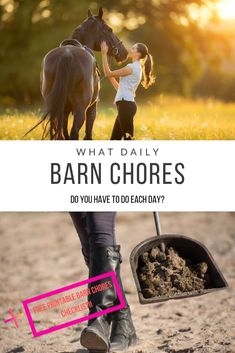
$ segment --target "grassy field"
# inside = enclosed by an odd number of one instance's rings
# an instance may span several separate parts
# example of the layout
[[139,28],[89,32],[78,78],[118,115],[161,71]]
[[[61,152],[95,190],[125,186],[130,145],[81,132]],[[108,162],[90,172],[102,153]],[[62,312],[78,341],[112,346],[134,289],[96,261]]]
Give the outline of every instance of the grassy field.
[[[144,104],[139,104],[137,114],[135,118],[135,139],[140,140],[144,139],[165,140],[227,140],[235,139],[235,103],[226,104],[215,100],[193,100],[174,97],[159,96],[154,100],[149,101]],[[0,113],[0,140],[17,140],[22,139],[23,134],[33,126],[37,122],[40,117],[40,111],[14,110],[7,110]],[[98,108],[98,112],[94,127],[94,131],[93,138],[99,140],[109,139],[116,114],[116,108],[112,103],[106,108],[100,103]],[[41,139],[42,127],[39,127],[24,139]],[[80,134],[81,140],[84,136],[84,127]]]

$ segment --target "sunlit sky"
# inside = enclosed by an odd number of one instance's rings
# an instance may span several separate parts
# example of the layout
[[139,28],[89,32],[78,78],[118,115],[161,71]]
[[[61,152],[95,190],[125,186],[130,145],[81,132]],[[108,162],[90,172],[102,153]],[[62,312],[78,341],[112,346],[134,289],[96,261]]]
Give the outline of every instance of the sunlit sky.
[[221,18],[226,19],[235,19],[235,0],[220,0],[217,5],[218,13]]
[[[211,16],[210,16],[216,8],[216,11],[220,18],[225,20],[234,19],[235,21],[235,0],[217,0],[218,2],[210,7],[209,0],[208,3],[208,7],[202,8],[198,11],[197,5],[192,3],[189,6],[189,12],[192,18],[193,18],[197,21],[198,19],[202,24],[207,21]],[[39,20],[43,18],[50,17],[51,13],[47,7],[50,3],[50,0],[41,0],[38,7],[40,11],[39,11],[34,15],[33,22],[37,22]],[[5,8],[5,13],[2,19],[6,20],[10,17],[14,10],[15,6],[13,0],[0,0],[0,5],[3,5]],[[143,24],[145,21],[143,17],[144,16],[137,18],[130,13],[129,24],[128,28],[135,29],[139,24]],[[112,19],[115,22],[119,22],[112,24],[118,27],[118,23],[122,23],[124,15],[120,14],[115,14]]]

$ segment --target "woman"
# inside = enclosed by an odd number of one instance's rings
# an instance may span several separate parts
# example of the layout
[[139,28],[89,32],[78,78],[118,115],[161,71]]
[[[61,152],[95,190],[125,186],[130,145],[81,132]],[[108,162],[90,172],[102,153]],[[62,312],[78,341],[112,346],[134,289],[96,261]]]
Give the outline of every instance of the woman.
[[[143,76],[142,86],[147,89],[150,85],[154,83],[154,77],[152,76],[153,60],[146,45],[142,43],[138,43],[133,46],[132,47],[129,52],[129,56],[132,60],[132,63],[128,64],[124,67],[120,69],[112,71],[109,66],[107,57],[108,47],[104,40],[101,44],[101,49],[104,75],[109,78],[117,93],[115,98],[115,102],[117,107],[118,113],[112,132],[111,140],[120,140],[123,138],[129,140],[133,139],[134,133],[134,126],[133,122],[137,109],[135,101],[135,94]],[[119,82],[115,79],[119,77]]]
[[[120,245],[116,245],[115,232],[115,212],[69,212],[81,242],[83,256],[89,269],[89,278],[111,271],[115,272],[125,301],[126,307],[120,310],[89,320],[88,325],[82,332],[80,340],[82,345],[91,351],[107,352],[109,348],[113,351],[124,350],[129,346],[135,343],[137,338],[134,326],[132,321],[130,308],[125,296],[120,275],[120,264],[122,260],[120,252]],[[111,288],[100,292],[96,295],[93,294],[90,299],[93,304],[89,314],[92,314],[119,304],[115,289]]]

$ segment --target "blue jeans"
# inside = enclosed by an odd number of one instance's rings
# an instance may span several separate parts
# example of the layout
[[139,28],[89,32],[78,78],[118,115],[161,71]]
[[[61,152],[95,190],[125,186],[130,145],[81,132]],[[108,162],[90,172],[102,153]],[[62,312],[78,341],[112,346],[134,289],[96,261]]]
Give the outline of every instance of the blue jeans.
[[82,250],[86,263],[88,263],[89,259],[90,249],[90,245],[107,246],[111,246],[116,245],[115,232],[115,222],[116,212],[69,212],[81,242]]

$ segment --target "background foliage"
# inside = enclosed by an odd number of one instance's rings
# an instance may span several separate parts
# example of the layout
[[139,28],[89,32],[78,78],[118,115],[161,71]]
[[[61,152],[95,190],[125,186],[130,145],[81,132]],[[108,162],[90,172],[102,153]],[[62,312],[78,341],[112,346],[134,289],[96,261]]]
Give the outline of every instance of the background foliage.
[[[235,79],[233,75],[234,33],[232,26],[220,24],[213,13],[213,5],[217,0],[149,0],[86,1],[68,0],[0,0],[0,34],[1,38],[0,53],[0,103],[7,106],[16,106],[20,104],[31,104],[41,99],[39,87],[39,75],[42,58],[51,49],[59,45],[62,40],[69,37],[74,28],[86,18],[88,7],[96,14],[100,5],[105,8],[105,19],[128,46],[136,42],[143,42],[147,44],[155,60],[155,72],[157,79],[157,84],[147,91],[142,90],[141,97],[145,99],[162,92],[186,96],[212,96],[230,101],[235,99]],[[111,99],[113,93],[110,89],[110,85],[103,81],[101,99]],[[206,25],[203,21],[203,14],[208,7],[210,15],[206,20]],[[100,56],[97,52],[96,58],[100,61]]]

